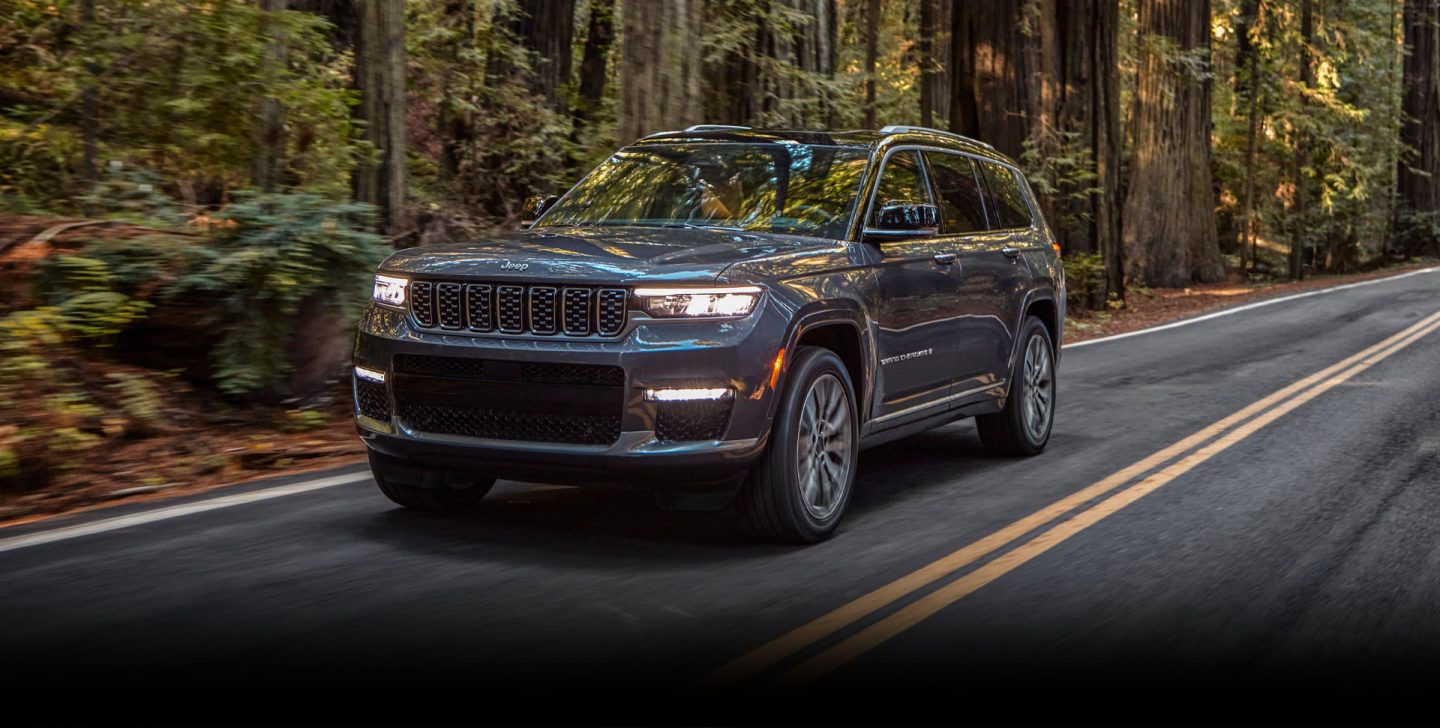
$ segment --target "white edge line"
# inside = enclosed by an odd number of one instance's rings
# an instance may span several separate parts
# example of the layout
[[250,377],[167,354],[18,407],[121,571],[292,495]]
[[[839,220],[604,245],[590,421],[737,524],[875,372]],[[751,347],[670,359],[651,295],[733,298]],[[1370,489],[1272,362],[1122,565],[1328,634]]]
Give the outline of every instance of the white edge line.
[[0,539],[0,553],[65,540],[112,531],[164,520],[338,486],[371,479],[370,472],[334,476],[256,491],[210,499],[194,503],[173,506],[35,533]]
[[1331,293],[1354,288],[1390,282],[1414,276],[1440,271],[1440,267],[1431,267],[1386,277],[1319,289],[1277,298],[1269,299],[1174,322],[1123,333],[1062,345],[1062,349],[1075,348],[1168,330],[1246,311],[1313,296]]

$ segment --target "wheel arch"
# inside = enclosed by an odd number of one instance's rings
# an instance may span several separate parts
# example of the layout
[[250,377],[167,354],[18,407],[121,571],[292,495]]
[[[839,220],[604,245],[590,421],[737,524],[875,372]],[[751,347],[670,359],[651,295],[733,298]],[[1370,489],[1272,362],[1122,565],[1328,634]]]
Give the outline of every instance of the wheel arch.
[[[781,365],[774,377],[773,391],[778,394],[786,384],[797,348],[803,345],[814,345],[834,351],[844,365],[855,389],[857,412],[863,421],[868,410],[868,398],[873,389],[871,374],[873,370],[873,345],[866,333],[863,314],[858,307],[838,302],[811,306],[798,314],[787,338]],[[773,421],[780,397],[774,396],[768,417]]]

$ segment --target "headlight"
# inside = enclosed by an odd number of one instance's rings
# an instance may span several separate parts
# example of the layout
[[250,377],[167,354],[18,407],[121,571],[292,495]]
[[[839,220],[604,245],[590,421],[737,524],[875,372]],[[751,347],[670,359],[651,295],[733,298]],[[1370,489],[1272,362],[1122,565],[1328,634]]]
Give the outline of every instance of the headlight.
[[703,289],[676,288],[672,289],[646,288],[636,289],[635,294],[640,298],[642,309],[652,317],[663,318],[708,317],[738,317],[747,315],[752,311],[761,293],[760,287],[743,287]]
[[406,290],[408,283],[408,279],[376,274],[372,296],[374,301],[383,305],[399,308],[404,306],[406,298]]

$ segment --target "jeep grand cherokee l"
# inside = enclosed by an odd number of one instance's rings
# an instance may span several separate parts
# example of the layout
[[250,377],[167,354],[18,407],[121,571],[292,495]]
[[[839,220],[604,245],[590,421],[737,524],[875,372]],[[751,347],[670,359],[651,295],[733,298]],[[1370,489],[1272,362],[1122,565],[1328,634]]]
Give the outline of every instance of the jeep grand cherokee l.
[[1064,278],[1053,237],[1021,172],[990,146],[958,135],[913,126],[845,132],[779,131],[704,125],[648,136],[620,150],[561,197],[548,199],[529,228],[474,242],[405,249],[382,263],[357,338],[353,385],[357,426],[381,491],[401,506],[420,509],[464,508],[480,501],[498,477],[549,483],[643,485],[676,507],[733,498],[745,524],[766,539],[811,543],[832,535],[851,497],[860,449],[973,415],[985,448],[1008,455],[1039,454],[1051,435],[1064,307]]

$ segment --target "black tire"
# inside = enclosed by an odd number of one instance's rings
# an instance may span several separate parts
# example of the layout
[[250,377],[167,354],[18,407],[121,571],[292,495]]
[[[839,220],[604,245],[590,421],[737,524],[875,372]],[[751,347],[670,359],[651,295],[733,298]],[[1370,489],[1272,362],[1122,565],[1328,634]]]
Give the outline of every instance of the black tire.
[[[837,528],[853,490],[859,439],[859,420],[853,384],[841,360],[831,350],[815,347],[797,348],[769,437],[768,447],[742,487],[736,502],[745,529],[761,539],[789,543],[815,543],[829,538]],[[814,389],[818,408],[822,400],[845,408],[844,426],[832,427],[824,417],[805,450],[801,451],[802,421],[808,422],[804,409]],[[822,452],[807,460],[814,469],[810,481],[802,478],[800,459],[819,445]],[[805,488],[806,483],[819,483],[812,492],[825,503],[811,506]],[[848,460],[836,465],[841,453]]]
[[[1004,407],[1000,413],[976,416],[976,424],[983,446],[992,454],[1004,456],[1027,456],[1039,454],[1047,445],[1054,422],[1056,384],[1055,369],[1055,351],[1049,331],[1039,318],[1032,316],[1027,318],[1021,329],[1020,343],[1011,374],[1010,387]],[[1033,346],[1044,352],[1044,370],[1038,379],[1033,371],[1027,375],[1028,355]],[[1044,425],[1036,428],[1036,420],[1027,420],[1027,408],[1040,407],[1045,409]],[[1038,395],[1043,399],[1038,405],[1034,398]]]
[[[394,503],[407,509],[431,512],[448,512],[468,510],[477,507],[494,485],[495,479],[490,477],[468,476],[452,473],[425,472],[406,468],[403,473],[397,471],[397,466],[372,451],[369,455],[372,474],[381,492]],[[398,477],[415,481],[418,473],[420,482],[431,481],[425,486],[399,482]]]

